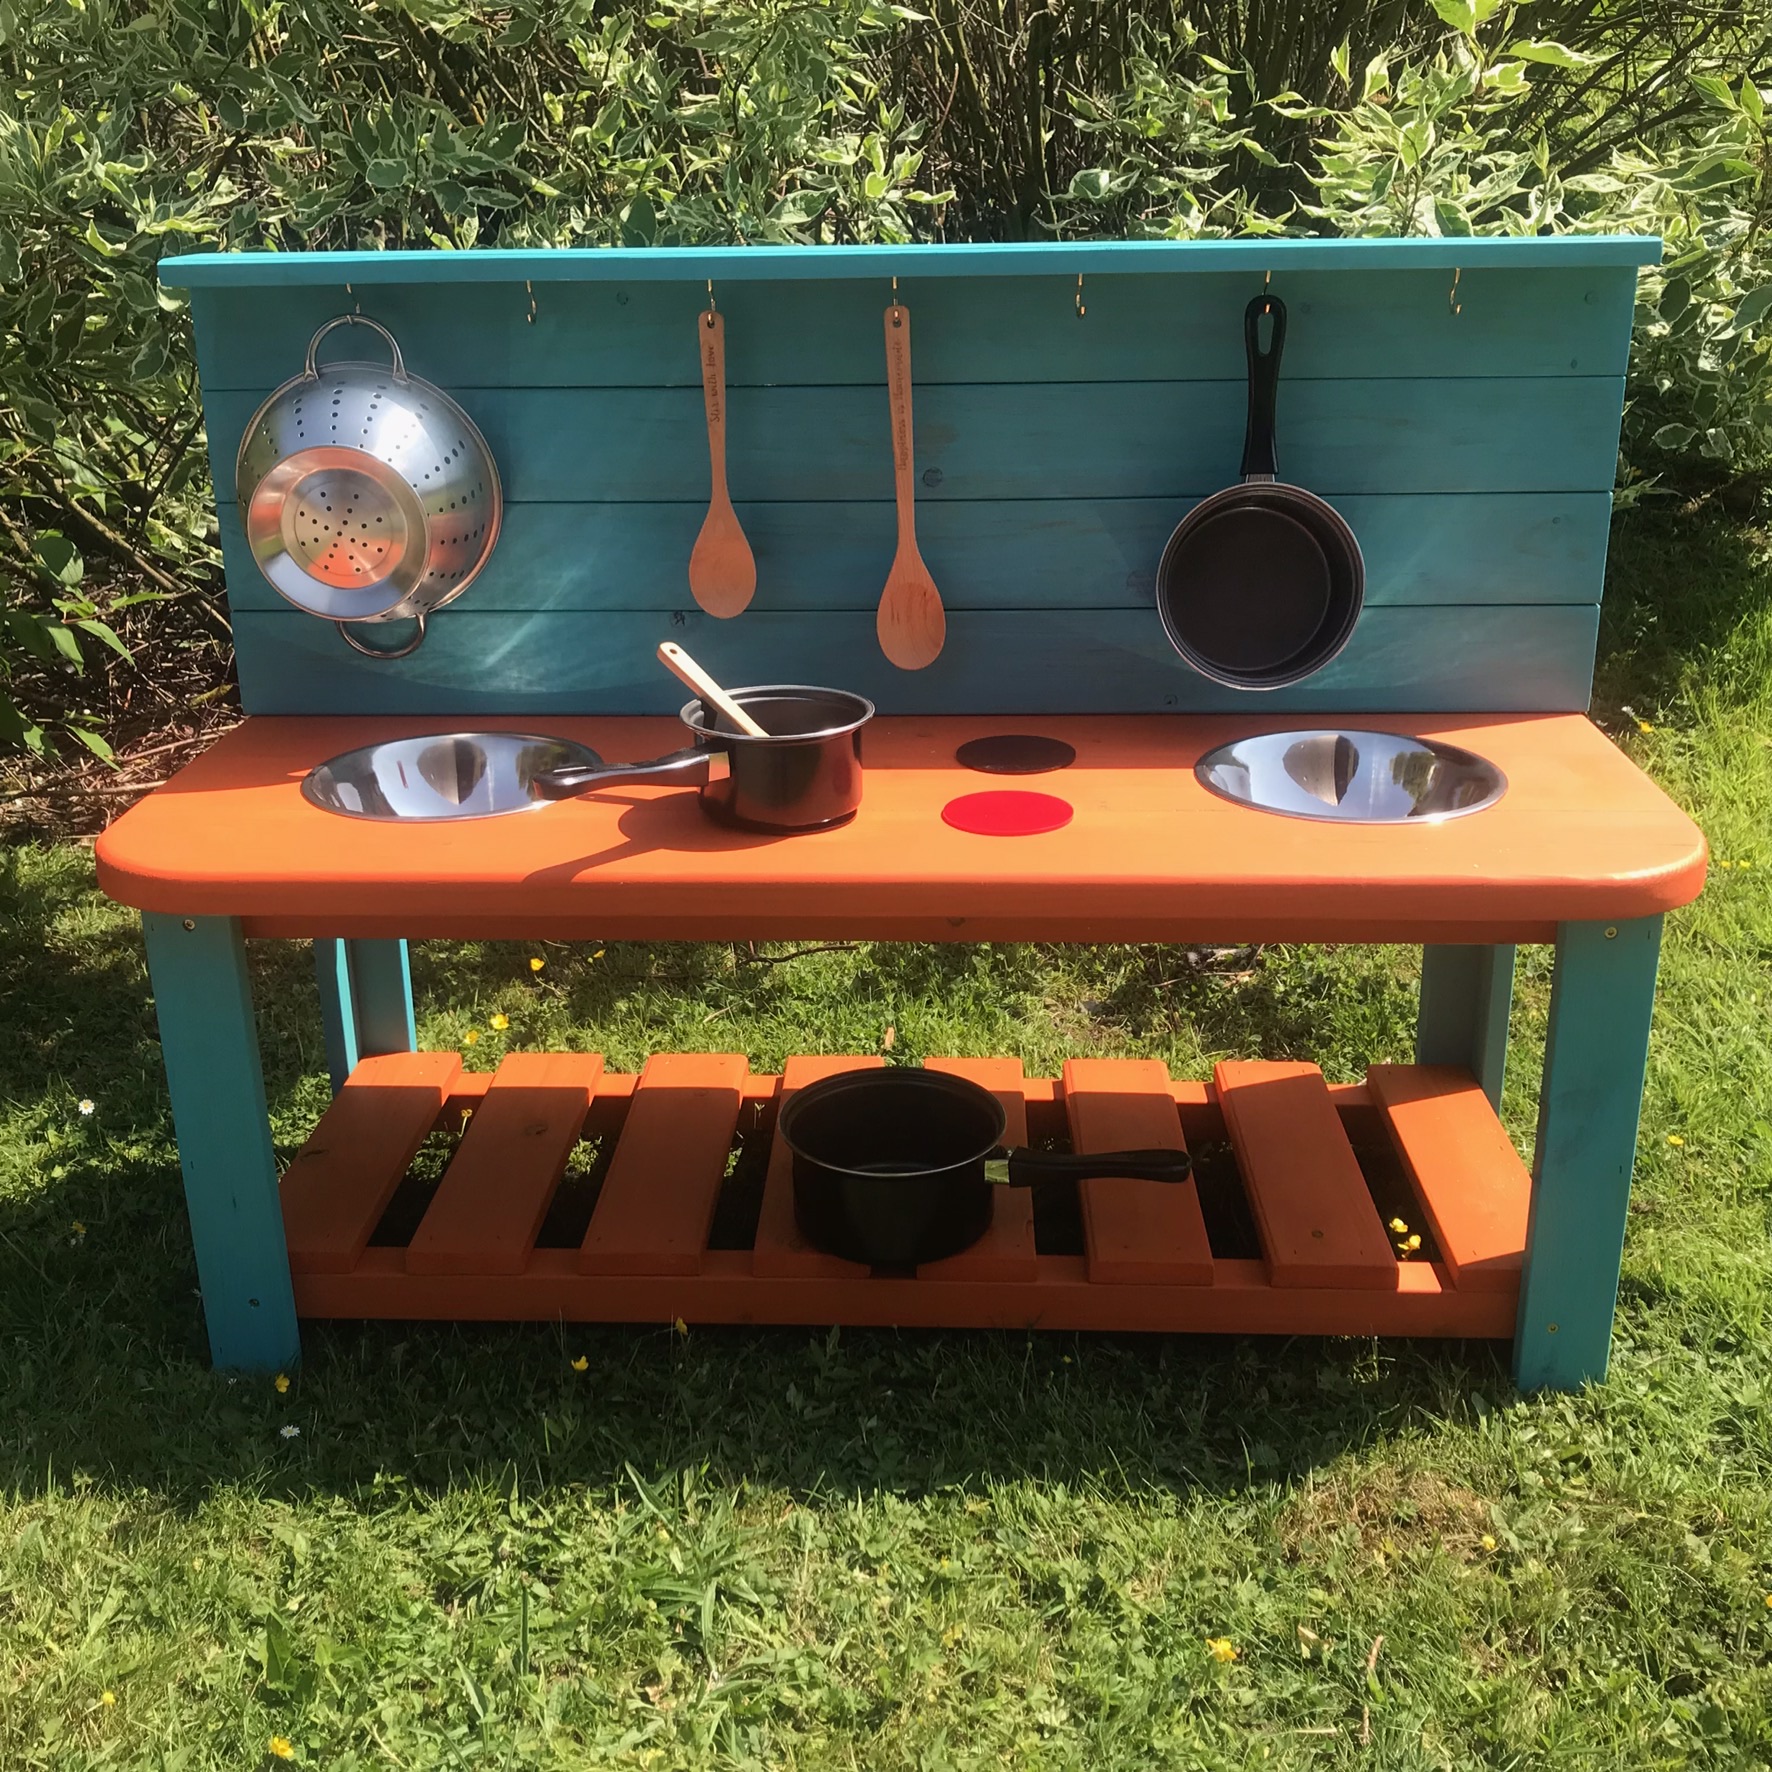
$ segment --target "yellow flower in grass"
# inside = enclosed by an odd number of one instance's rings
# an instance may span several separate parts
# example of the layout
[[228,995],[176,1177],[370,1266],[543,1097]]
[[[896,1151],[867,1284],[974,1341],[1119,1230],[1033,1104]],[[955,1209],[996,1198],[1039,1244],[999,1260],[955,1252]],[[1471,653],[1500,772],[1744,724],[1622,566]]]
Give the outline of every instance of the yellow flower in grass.
[[531,957],[529,961],[529,967],[532,973],[538,973],[542,971],[546,963],[544,958],[540,957]]
[[586,1356],[580,1355],[570,1362],[571,1368],[579,1373],[588,1370],[588,1360]]
[[1683,1148],[1685,1141],[1681,1135],[1675,1134],[1669,1134],[1667,1137],[1667,1143],[1671,1146],[1678,1148]]
[[1205,1642],[1210,1654],[1215,1661],[1228,1664],[1238,1659],[1240,1652],[1228,1638],[1209,1638]]
[[503,1031],[509,1028],[509,1019],[503,1012],[496,1012],[489,1019],[489,1026],[496,1031]]
[[274,1388],[280,1394],[286,1394],[290,1387],[290,1380],[286,1374],[279,1373],[274,1380]]
[[1494,1535],[1486,1533],[1480,1539],[1482,1549],[1486,1552],[1494,1552],[1497,1548],[1497,1541]]
[[1422,1239],[1420,1234],[1414,1233],[1407,1238],[1404,1247],[1411,1252],[1417,1251],[1421,1248]]
[[1768,1609],[1772,1609],[1772,1593],[1769,1593],[1764,1596],[1764,1604]]
[[687,1338],[690,1332],[689,1327],[683,1318],[679,1317],[674,1320],[673,1325],[678,1335]]
[[1392,1219],[1389,1223],[1389,1229],[1398,1236],[1406,1235],[1409,1229],[1408,1225],[1400,1217]]
[[477,1043],[480,1036],[478,1030],[470,1028],[463,1035],[464,1044],[471,1046]]
[[275,1758],[286,1760],[293,1759],[295,1751],[293,1743],[287,1738],[274,1734],[267,1743],[267,1751]]
[[116,1703],[116,1697],[113,1691],[106,1689],[100,1695],[99,1703],[105,1707],[114,1707]]

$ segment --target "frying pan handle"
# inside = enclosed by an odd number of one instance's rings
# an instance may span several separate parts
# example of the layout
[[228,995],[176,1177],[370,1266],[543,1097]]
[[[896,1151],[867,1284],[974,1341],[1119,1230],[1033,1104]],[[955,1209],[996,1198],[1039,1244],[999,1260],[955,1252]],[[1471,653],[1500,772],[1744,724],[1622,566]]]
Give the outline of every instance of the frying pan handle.
[[638,785],[653,783],[669,783],[698,786],[727,778],[729,763],[726,751],[695,746],[646,762],[623,764],[573,765],[537,774],[529,786],[533,798],[553,800],[568,798],[609,784]]
[[[1286,308],[1281,300],[1269,292],[1252,299],[1245,310],[1245,333],[1248,370],[1248,412],[1241,472],[1244,481],[1271,481],[1277,478],[1275,437],[1277,393],[1286,325]],[[1272,325],[1270,346],[1264,353],[1260,347],[1260,321],[1271,315]]]
[[1152,1148],[1089,1154],[1061,1154],[1020,1148],[1007,1151],[1007,1185],[1027,1187],[1041,1181],[1070,1178],[1123,1177],[1166,1183],[1187,1182],[1191,1174],[1191,1159],[1185,1151]]

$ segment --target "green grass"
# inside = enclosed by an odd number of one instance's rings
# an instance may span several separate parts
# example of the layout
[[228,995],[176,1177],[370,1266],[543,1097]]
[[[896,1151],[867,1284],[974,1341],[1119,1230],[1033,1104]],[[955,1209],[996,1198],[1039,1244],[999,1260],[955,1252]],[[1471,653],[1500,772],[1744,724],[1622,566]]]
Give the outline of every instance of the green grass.
[[[132,917],[98,897],[81,850],[16,849],[0,875],[0,1608],[0,1768],[259,1768],[278,1736],[310,1767],[865,1768],[1745,1768],[1772,1758],[1772,1361],[1767,1352],[1772,1154],[1772,568],[1759,538],[1704,519],[1635,513],[1620,526],[1598,713],[1705,826],[1720,862],[1703,900],[1670,921],[1611,1382],[1587,1396],[1519,1401],[1490,1346],[991,1334],[312,1325],[289,1392],[208,1372],[150,1005]],[[1409,1052],[1416,959],[1406,950],[1268,950],[1247,980],[1197,974],[1168,951],[859,947],[767,964],[728,947],[553,947],[428,945],[415,960],[425,1043],[598,1048],[629,1067],[654,1047],[744,1049],[760,1066],[816,1048],[1019,1052],[1040,1072],[1072,1053],[1154,1054],[1194,1076],[1221,1054],[1308,1054],[1341,1078]],[[305,951],[254,950],[278,1146],[292,1150],[326,1099]],[[1549,955],[1523,953],[1508,1122],[1528,1135]]]

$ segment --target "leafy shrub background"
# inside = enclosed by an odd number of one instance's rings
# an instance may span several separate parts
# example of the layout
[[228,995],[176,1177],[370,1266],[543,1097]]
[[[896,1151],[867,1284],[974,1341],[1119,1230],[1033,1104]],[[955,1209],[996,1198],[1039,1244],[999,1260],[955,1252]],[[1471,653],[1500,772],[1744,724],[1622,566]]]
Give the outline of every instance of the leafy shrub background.
[[0,741],[41,753],[69,734],[99,754],[225,691],[227,633],[189,334],[180,301],[154,281],[161,253],[188,250],[1206,235],[1261,231],[1363,234],[1642,230],[1666,236],[1666,263],[1643,280],[1620,486],[1759,489],[1772,466],[1772,370],[1768,368],[1771,21],[1748,7],[1608,0],[1397,0],[1281,8],[1245,0],[928,0],[920,11],[872,0],[509,0],[0,0]]

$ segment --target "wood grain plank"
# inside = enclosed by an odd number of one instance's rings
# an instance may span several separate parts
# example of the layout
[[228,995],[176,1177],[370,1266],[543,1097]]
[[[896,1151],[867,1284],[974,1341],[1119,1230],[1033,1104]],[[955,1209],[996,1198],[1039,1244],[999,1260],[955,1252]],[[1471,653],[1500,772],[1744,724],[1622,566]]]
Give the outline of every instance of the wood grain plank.
[[[1439,269],[1298,270],[1282,285],[1292,324],[1284,358],[1287,378],[1622,374],[1637,281],[1632,267],[1464,268],[1459,317],[1447,314],[1448,275]],[[1084,325],[1074,314],[1076,268],[1047,275],[926,280],[906,292],[918,319],[918,384],[1235,378],[1243,375],[1242,312],[1252,288],[1249,272],[1225,271],[1156,277],[1111,272],[1086,278]],[[521,280],[439,291],[419,281],[361,291],[365,312],[393,329],[414,372],[447,386],[699,386],[692,327],[706,299],[704,284],[687,277],[671,283],[538,285],[533,324]],[[717,292],[728,333],[728,386],[878,384],[881,286],[828,281],[723,284]],[[200,291],[191,299],[204,391],[263,388],[298,369],[310,335],[347,307],[341,285]],[[374,356],[368,339],[342,354]]]
[[[793,1214],[792,1152],[779,1140],[773,1141],[767,1170],[764,1195],[752,1256],[751,1272],[758,1279],[870,1279],[869,1266],[824,1254],[802,1238]],[[877,1055],[861,1056],[790,1056],[783,1070],[778,1104],[785,1104],[794,1091],[827,1076],[851,1070],[884,1068],[884,1059]]]
[[1529,1174],[1473,1073],[1461,1066],[1373,1065],[1368,1071],[1367,1086],[1420,1198],[1451,1283],[1465,1291],[1512,1292],[1519,1286],[1531,1188]]
[[580,1272],[605,1274],[694,1273],[700,1269],[742,1105],[748,1062],[739,1054],[657,1054],[645,1064],[579,1254]]
[[252,289],[323,285],[336,290],[352,278],[370,290],[392,285],[537,284],[676,282],[710,279],[759,282],[924,279],[1118,272],[1161,274],[1231,271],[1380,270],[1630,266],[1659,263],[1662,241],[1653,235],[1289,238],[827,245],[473,250],[445,253],[428,250],[361,250],[303,253],[196,253],[159,261],[165,286]]
[[[969,1248],[942,1260],[920,1265],[917,1270],[919,1278],[943,1281],[1035,1279],[1039,1270],[1034,1238],[1033,1195],[1027,1188],[993,1187],[992,1219],[983,1237]],[[924,1068],[964,1078],[992,1091],[1005,1110],[1006,1124],[1003,1142],[1007,1147],[1025,1146],[1028,1141],[1025,1080],[1020,1058],[930,1058],[924,1060]]]
[[513,1053],[501,1063],[405,1254],[408,1271],[427,1274],[515,1273],[523,1270],[574,1145],[579,1142],[602,1065],[600,1054]]
[[[1360,494],[1336,501],[1365,555],[1367,607],[1467,604],[1596,604],[1601,598],[1611,511],[1610,493]],[[1156,567],[1169,534],[1197,501],[1189,499],[1056,499],[933,503],[918,512],[918,541],[949,610],[1056,608],[1154,609]],[[507,507],[499,542],[463,606],[480,613],[583,610],[693,612],[685,568],[707,506],[700,502],[628,504],[524,503]],[[890,504],[750,501],[736,507],[759,564],[759,611],[873,610],[895,547],[895,521]],[[233,610],[285,610],[288,606],[259,571],[241,531],[239,507],[227,502],[219,510],[222,552]]]
[[355,1265],[418,1149],[437,1122],[462,1063],[457,1053],[395,1053],[361,1060],[282,1177],[280,1193],[291,1268],[293,1273],[344,1273]]
[[677,712],[684,694],[654,662],[656,644],[669,634],[728,683],[831,680],[874,699],[882,713],[1100,713],[1258,711],[1263,715],[1320,712],[1578,712],[1590,696],[1598,613],[1596,606],[1366,610],[1346,651],[1316,675],[1284,690],[1262,693],[1225,689],[1188,668],[1171,648],[1153,611],[952,612],[942,656],[922,672],[896,672],[879,652],[871,613],[787,614],[753,606],[740,621],[717,623],[693,611],[680,622],[654,613],[486,614],[464,602],[437,615],[423,646],[404,660],[373,660],[353,653],[330,625],[296,611],[241,613],[234,622],[243,707],[250,713],[483,715]]
[[[1087,1250],[1088,1274],[1091,1282],[1213,1284],[1213,1262],[1194,1182],[1167,1184],[1120,1178],[1090,1178],[1079,1183]],[[1075,1150],[1086,1153],[1139,1148],[1186,1149],[1167,1069],[1159,1060],[1066,1060],[1063,1074],[1064,1098]]]
[[[1623,393],[1621,376],[1299,380],[1282,384],[1278,416],[1280,474],[1328,498],[1373,493],[1604,491],[1613,485]],[[1214,381],[940,385],[917,390],[918,505],[975,500],[1068,497],[1202,497],[1236,480],[1245,423],[1246,387],[1241,377]],[[708,489],[705,414],[699,388],[668,389],[479,389],[464,394],[463,404],[486,435],[511,502],[705,500]],[[729,400],[728,471],[734,500],[881,501],[892,497],[891,454],[882,387],[758,388]],[[245,390],[211,394],[205,403],[218,499],[232,496],[234,451],[261,393]]]
[[1275,1286],[1396,1289],[1400,1268],[1318,1066],[1302,1063],[1227,1061],[1215,1066],[1216,1091]]

